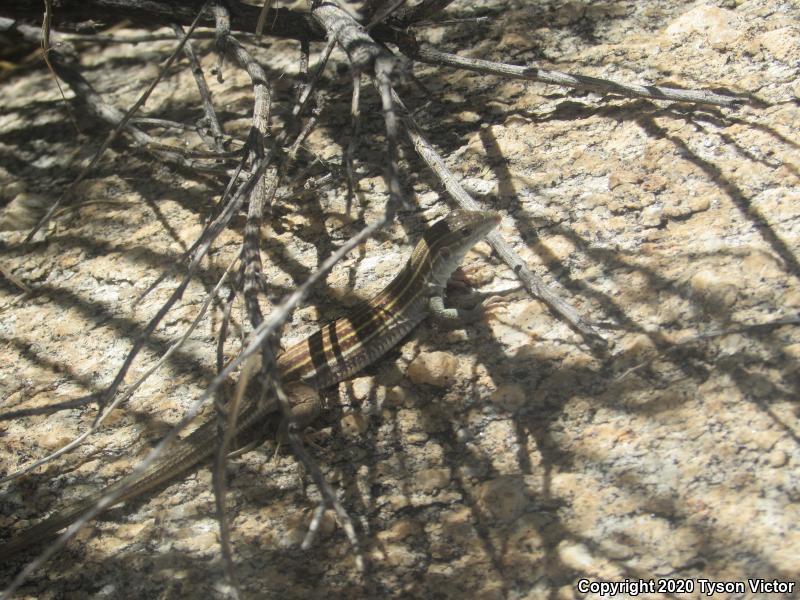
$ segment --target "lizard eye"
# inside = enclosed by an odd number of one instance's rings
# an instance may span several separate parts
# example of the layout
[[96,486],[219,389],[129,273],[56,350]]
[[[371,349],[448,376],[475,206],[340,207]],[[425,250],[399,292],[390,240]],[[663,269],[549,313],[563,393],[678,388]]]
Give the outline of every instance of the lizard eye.
[[471,228],[465,228],[463,229],[462,229],[461,233],[463,237],[468,237],[472,232]]

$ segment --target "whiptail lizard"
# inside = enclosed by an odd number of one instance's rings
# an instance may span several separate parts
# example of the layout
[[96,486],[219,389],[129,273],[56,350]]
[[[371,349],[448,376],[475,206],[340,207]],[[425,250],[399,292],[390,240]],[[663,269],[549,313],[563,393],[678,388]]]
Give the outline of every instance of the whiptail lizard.
[[[402,270],[380,293],[286,350],[277,358],[277,373],[284,384],[303,382],[317,389],[326,388],[349,378],[377,360],[394,346],[428,315],[451,321],[462,319],[467,311],[444,307],[444,291],[448,280],[471,247],[493,229],[501,221],[498,213],[456,210],[433,225],[425,232]],[[154,464],[133,482],[121,481],[83,499],[25,531],[0,548],[0,560],[4,560],[52,537],[93,507],[100,498],[124,483],[127,487],[118,498],[117,504],[133,499],[195,468],[213,456],[216,448],[217,423],[213,420],[202,425],[181,441],[168,457]],[[236,441],[240,443],[264,431],[264,423],[268,416],[275,415],[275,404],[244,400],[236,425]],[[319,411],[305,409],[307,414],[297,419],[305,424]]]

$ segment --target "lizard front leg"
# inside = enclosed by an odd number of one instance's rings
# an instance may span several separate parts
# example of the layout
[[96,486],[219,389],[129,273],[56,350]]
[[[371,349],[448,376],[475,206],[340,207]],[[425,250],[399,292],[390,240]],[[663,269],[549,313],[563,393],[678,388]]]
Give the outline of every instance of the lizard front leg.
[[428,303],[430,312],[434,319],[450,326],[455,326],[462,325],[473,322],[488,313],[489,309],[493,306],[498,306],[506,301],[500,296],[492,296],[484,300],[471,309],[457,308],[446,308],[444,305],[444,294],[438,294],[430,297]]

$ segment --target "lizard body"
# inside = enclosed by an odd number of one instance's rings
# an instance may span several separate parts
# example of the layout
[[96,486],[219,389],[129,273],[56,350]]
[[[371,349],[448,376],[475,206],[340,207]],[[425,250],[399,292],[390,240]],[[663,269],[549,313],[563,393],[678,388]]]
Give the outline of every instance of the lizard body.
[[[416,246],[407,262],[395,278],[380,292],[335,321],[324,326],[308,337],[290,347],[277,358],[277,373],[283,384],[304,383],[318,389],[329,387],[349,378],[376,361],[430,314],[449,320],[456,320],[465,316],[460,310],[443,308],[443,297],[446,283],[467,252],[500,222],[498,213],[456,210],[430,227]],[[217,423],[212,419],[178,442],[171,454],[151,466],[132,482],[123,479],[79,501],[23,532],[0,548],[0,560],[4,560],[52,537],[93,507],[104,496],[125,486],[115,505],[136,498],[192,470],[213,456],[217,446]],[[243,405],[238,415],[235,437],[239,446],[263,432],[264,421],[277,411],[276,403],[243,400]],[[306,409],[306,414],[293,418],[307,425],[319,411]]]

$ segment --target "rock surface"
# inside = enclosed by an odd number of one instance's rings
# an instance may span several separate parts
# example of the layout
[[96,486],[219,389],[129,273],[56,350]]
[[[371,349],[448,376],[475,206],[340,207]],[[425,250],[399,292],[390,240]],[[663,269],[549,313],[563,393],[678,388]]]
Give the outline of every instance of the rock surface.
[[[796,581],[800,568],[800,332],[796,323],[759,327],[800,313],[800,8],[792,1],[644,2],[454,2],[447,15],[490,17],[420,29],[419,36],[439,48],[470,56],[627,81],[752,94],[763,103],[733,110],[626,99],[419,65],[413,71],[433,96],[430,104],[410,82],[399,86],[431,139],[482,205],[503,211],[501,231],[531,267],[588,318],[608,325],[609,354],[594,355],[579,336],[538,302],[516,292],[485,319],[460,331],[421,327],[379,365],[331,393],[311,449],[357,525],[368,574],[358,574],[349,544],[333,514],[324,513],[312,549],[299,550],[320,498],[315,486],[285,448],[276,453],[272,443],[231,462],[229,502],[235,556],[245,598],[579,598],[578,581],[692,580],[692,593],[642,597],[700,598],[700,580],[739,582],[754,578]],[[180,280],[172,267],[196,238],[221,189],[212,179],[188,177],[118,143],[82,185],[75,203],[38,242],[23,244],[24,231],[0,230],[0,411],[29,411],[23,416],[0,421],[0,474],[11,472],[60,447],[91,425],[97,406],[57,406],[109,384],[141,329]],[[22,589],[30,597],[224,597],[228,590],[219,553],[210,471],[206,469],[129,508],[117,509],[88,527]],[[0,532],[8,532],[127,473],[182,414],[213,376],[219,310],[193,332],[186,345],[80,448],[0,490]],[[40,68],[20,71],[0,82],[0,203],[23,213],[58,195],[100,145],[104,129],[79,112],[85,135],[77,140],[49,74]],[[344,176],[310,193],[297,189],[279,199],[263,245],[269,301],[277,301],[346,238],[383,210],[382,131],[373,90],[364,87],[364,140],[356,155],[362,193],[348,216]],[[340,264],[291,321],[285,342],[304,336],[353,300],[352,287],[367,295],[389,282],[424,225],[450,209],[433,178],[415,161],[408,171],[421,212],[403,212],[392,227]],[[86,45],[80,54],[86,77],[117,108],[128,108],[175,42],[156,41],[138,44]],[[241,220],[217,241],[211,258],[154,335],[125,380],[130,385],[181,335],[240,246]],[[328,104],[307,148],[337,163],[346,143],[349,78],[328,70]],[[200,113],[196,90],[186,64],[169,75],[146,106],[148,114],[192,122]],[[229,134],[246,137],[251,87],[246,76],[227,64],[224,84],[208,78]],[[271,39],[257,55],[276,77],[274,105],[289,103],[298,45]],[[481,244],[466,259],[483,292],[513,287],[514,276]],[[209,40],[199,43],[206,72],[216,63]],[[0,567],[0,585],[21,569],[22,560]],[[162,273],[165,283],[135,302]],[[274,111],[276,131],[286,113]]]

